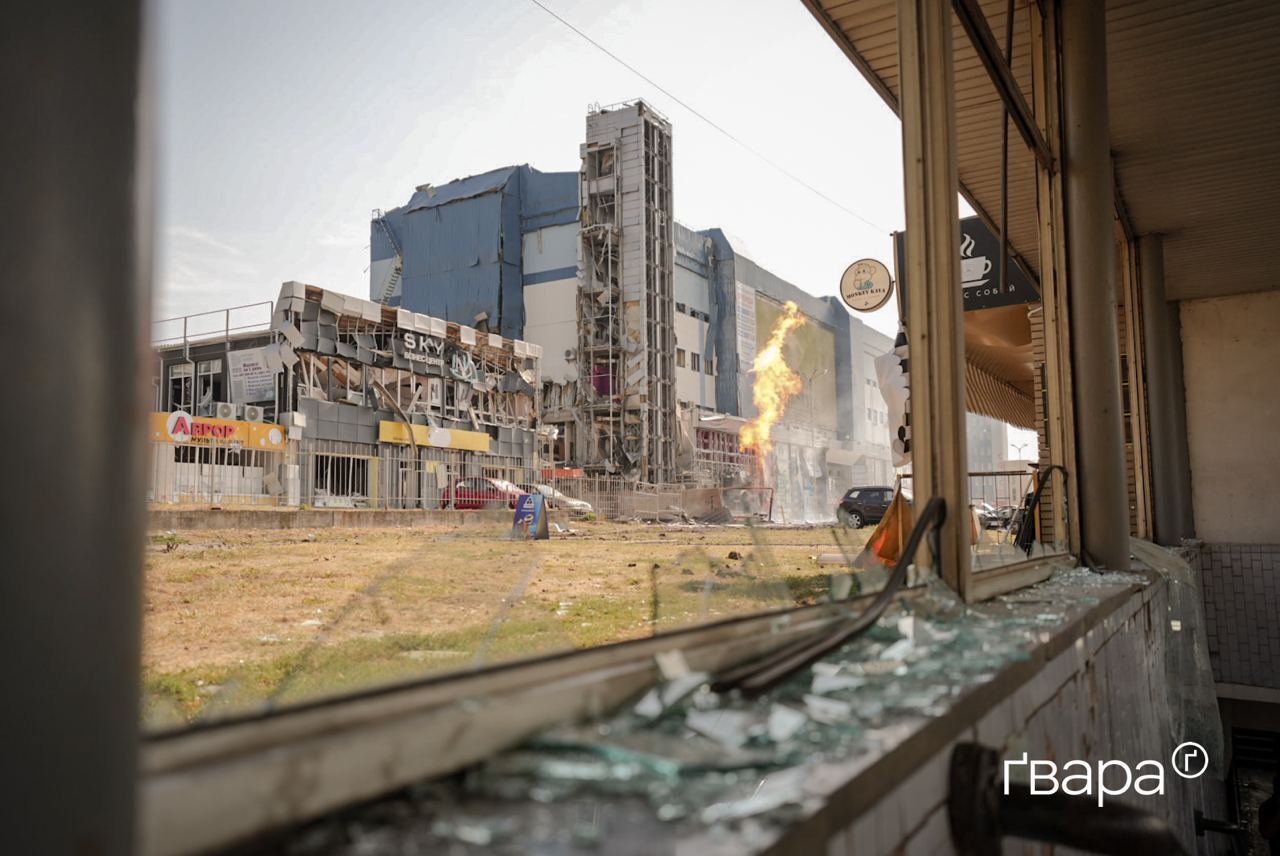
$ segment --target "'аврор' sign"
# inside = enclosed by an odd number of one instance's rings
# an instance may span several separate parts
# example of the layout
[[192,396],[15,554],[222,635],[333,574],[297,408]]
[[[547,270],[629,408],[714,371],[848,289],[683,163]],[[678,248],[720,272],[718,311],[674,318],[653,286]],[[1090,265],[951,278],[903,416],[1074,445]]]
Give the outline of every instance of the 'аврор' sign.
[[284,450],[286,443],[286,432],[281,426],[272,424],[192,416],[184,411],[150,413],[149,436],[152,442],[179,445],[199,445],[230,446],[238,443],[242,448],[272,451]]

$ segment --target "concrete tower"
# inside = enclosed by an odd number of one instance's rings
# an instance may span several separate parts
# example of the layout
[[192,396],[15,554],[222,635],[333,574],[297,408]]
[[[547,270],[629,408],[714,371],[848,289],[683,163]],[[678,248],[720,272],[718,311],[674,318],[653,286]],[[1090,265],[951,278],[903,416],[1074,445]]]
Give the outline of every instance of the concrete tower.
[[588,115],[580,169],[581,232],[578,299],[580,384],[583,392],[579,424],[584,433],[583,460],[589,471],[631,474],[646,482],[671,481],[675,474],[676,405],[674,377],[673,230],[671,179],[671,125],[644,102],[594,110]]

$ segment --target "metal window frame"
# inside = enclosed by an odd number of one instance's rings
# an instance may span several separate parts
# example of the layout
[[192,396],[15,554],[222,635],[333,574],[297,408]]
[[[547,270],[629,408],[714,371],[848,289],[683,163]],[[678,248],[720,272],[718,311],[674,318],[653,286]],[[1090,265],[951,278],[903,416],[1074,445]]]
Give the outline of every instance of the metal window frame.
[[[964,448],[964,379],[953,370],[963,359],[955,238],[946,218],[958,219],[954,201],[959,185],[954,163],[955,113],[948,4],[932,0],[899,0],[897,21],[901,99],[896,105],[903,122],[907,230],[927,236],[904,261],[909,279],[934,285],[908,304],[911,350],[913,471],[919,495],[944,497],[949,508],[967,508],[967,483],[952,451]],[[1070,555],[1079,555],[1079,530],[1070,367],[1071,363],[1062,176],[1055,166],[1060,160],[1062,104],[1057,62],[1056,4],[1030,7],[1034,110],[1028,106],[976,3],[971,0],[953,0],[952,6],[1028,146],[1036,153],[1037,207],[1041,239],[1042,303],[1045,319],[1048,459],[1067,470],[1066,491],[1051,491],[1051,511],[1056,533],[1068,532]],[[982,600],[1047,577],[1043,559],[977,571],[967,557],[967,529],[953,513],[938,542],[944,580],[967,601]]]

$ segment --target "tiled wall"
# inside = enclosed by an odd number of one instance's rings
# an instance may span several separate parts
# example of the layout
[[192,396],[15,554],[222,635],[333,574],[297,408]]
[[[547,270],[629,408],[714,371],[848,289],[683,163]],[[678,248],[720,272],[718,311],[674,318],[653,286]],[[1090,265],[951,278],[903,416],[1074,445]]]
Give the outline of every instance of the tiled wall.
[[1222,682],[1280,689],[1280,544],[1249,545],[1245,544],[1205,544],[1200,548],[1199,564],[1202,574],[1210,655],[1217,681]]

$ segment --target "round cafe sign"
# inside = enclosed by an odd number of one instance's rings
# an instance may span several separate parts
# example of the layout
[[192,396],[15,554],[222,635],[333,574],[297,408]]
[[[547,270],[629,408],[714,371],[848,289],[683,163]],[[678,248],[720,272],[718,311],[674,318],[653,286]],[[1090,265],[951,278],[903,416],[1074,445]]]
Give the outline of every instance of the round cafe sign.
[[862,312],[870,312],[880,308],[886,303],[892,293],[893,285],[888,268],[882,263],[873,259],[864,259],[855,262],[849,266],[841,277],[840,288],[841,296],[851,309]]

